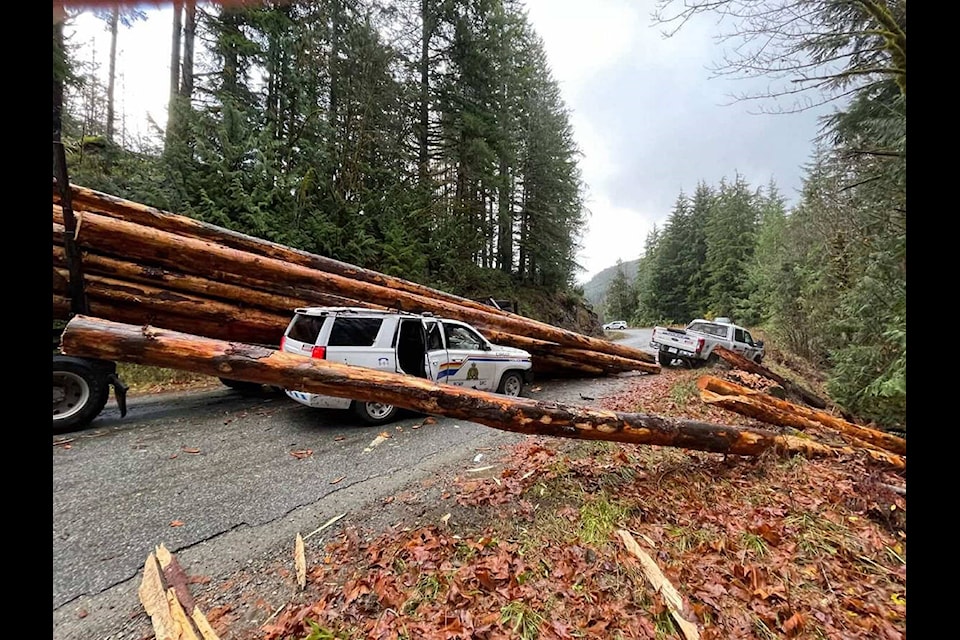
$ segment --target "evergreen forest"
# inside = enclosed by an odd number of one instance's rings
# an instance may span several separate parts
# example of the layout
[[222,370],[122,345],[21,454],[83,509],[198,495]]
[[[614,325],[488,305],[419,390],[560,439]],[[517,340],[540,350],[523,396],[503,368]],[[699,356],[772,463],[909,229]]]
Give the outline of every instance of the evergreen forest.
[[[107,83],[54,23],[54,130],[66,146],[70,179],[77,184],[469,297],[534,289],[548,295],[577,295],[577,249],[587,220],[576,146],[568,114],[544,51],[520,0],[310,0],[230,4],[174,2],[168,123],[150,139],[131,139],[123,129],[111,72]],[[601,308],[607,319],[628,319],[639,325],[683,324],[696,317],[727,316],[762,331],[769,343],[825,367],[833,400],[856,415],[906,431],[906,0],[810,0],[749,2],[687,0],[675,18],[726,8],[740,20],[741,33],[781,42],[729,62],[731,70],[775,73],[822,100],[836,103],[810,153],[799,201],[789,209],[776,184],[751,185],[738,175],[679,194],[665,221],[639,242],[636,277],[617,270]],[[104,27],[114,35],[143,17],[131,4],[102,12]]]

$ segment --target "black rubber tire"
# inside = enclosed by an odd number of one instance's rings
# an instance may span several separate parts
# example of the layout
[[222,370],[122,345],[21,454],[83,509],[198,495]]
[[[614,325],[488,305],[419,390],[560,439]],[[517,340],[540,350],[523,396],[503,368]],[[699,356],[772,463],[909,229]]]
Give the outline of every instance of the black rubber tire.
[[109,388],[108,373],[77,358],[59,358],[55,356],[53,362],[54,398],[53,425],[53,433],[61,433],[85,429],[102,411],[109,397]]
[[258,395],[264,393],[264,385],[258,383],[254,383],[246,381],[239,381],[221,377],[220,379],[221,383],[243,395]]
[[670,353],[664,350],[660,350],[658,356],[658,362],[661,367],[668,367],[672,366],[674,358]]
[[521,373],[514,371],[508,371],[502,376],[498,389],[498,393],[512,397],[520,397],[523,392],[523,377]]
[[397,417],[399,413],[399,409],[395,406],[378,403],[369,403],[357,401],[353,406],[353,411],[357,415],[366,423],[372,425],[382,425],[394,421]]
[[760,365],[762,362],[762,355],[759,354],[755,356],[753,360],[757,365]]

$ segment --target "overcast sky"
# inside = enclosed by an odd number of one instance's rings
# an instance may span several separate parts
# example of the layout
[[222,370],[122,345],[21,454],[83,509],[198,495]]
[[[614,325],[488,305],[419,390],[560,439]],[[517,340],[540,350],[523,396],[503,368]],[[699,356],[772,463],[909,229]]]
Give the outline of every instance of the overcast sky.
[[[759,114],[760,104],[733,101],[731,95],[761,91],[767,84],[763,80],[751,86],[729,78],[715,78],[711,69],[725,52],[715,40],[720,28],[711,17],[701,16],[671,38],[664,38],[660,27],[653,25],[654,0],[526,0],[530,21],[543,40],[554,77],[559,83],[582,154],[580,165],[586,185],[586,203],[590,213],[578,260],[585,270],[579,277],[582,282],[606,267],[639,257],[646,237],[654,224],[663,225],[680,194],[692,194],[699,182],[716,185],[739,174],[754,188],[765,187],[772,178],[792,205],[802,184],[803,165],[810,161],[820,110],[787,115]],[[145,6],[149,18],[132,29],[122,29],[118,39],[118,109],[128,113],[127,128],[144,132],[143,115],[148,113],[162,126],[165,122],[171,22],[169,10]],[[96,57],[106,69],[108,42],[101,23],[86,15],[76,22],[75,43],[89,42],[96,33]]]

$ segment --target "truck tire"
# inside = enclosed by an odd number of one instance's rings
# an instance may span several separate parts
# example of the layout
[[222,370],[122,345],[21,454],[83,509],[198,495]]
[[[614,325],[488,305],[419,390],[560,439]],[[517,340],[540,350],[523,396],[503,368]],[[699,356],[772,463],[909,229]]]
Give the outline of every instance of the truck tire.
[[243,395],[256,395],[262,393],[264,390],[264,385],[246,381],[241,381],[220,377],[219,379],[221,383]]
[[358,401],[354,403],[354,411],[365,423],[373,425],[380,425],[388,423],[395,419],[399,411],[396,406],[382,403],[370,403]]
[[522,374],[516,371],[509,371],[504,373],[498,388],[498,393],[513,397],[517,397],[521,396],[523,389],[523,378]]
[[660,349],[658,356],[658,362],[661,367],[670,367],[674,359],[673,355],[664,349]]
[[53,433],[61,433],[85,428],[103,410],[109,395],[108,372],[92,363],[79,358],[63,356],[53,356]]

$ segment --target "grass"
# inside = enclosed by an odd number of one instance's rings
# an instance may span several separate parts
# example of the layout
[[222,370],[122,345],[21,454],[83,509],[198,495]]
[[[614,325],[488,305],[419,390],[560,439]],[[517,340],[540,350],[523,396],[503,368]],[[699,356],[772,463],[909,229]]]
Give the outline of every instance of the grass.
[[624,506],[608,500],[605,494],[601,494],[598,499],[585,502],[580,509],[581,528],[580,533],[580,540],[585,544],[600,546],[605,545],[609,540],[614,530],[625,518],[627,514],[627,510]]
[[695,380],[687,380],[678,384],[671,388],[670,393],[671,400],[681,409],[687,406],[690,401],[699,398],[699,394]]
[[535,611],[522,601],[514,601],[501,608],[501,622],[510,626],[514,634],[522,640],[535,640],[539,634],[539,627],[545,619],[543,615]]

